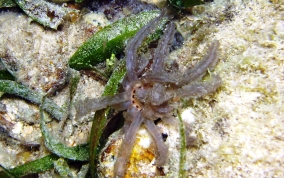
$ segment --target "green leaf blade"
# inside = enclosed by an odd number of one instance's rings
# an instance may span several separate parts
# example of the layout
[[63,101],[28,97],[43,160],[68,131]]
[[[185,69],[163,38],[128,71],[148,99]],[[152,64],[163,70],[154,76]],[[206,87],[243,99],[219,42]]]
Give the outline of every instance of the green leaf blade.
[[[18,177],[22,177],[22,176],[30,174],[43,172],[53,168],[53,161],[57,160],[58,158],[59,157],[53,154],[52,154],[50,155],[49,155],[31,162],[18,166],[12,169],[8,170],[13,176]],[[0,172],[0,177],[3,178],[9,178],[11,175],[6,174],[8,173]]]
[[7,7],[14,7],[18,5],[12,0],[0,0],[0,8]]
[[[109,111],[110,113],[110,107],[99,110],[95,112],[94,120],[92,126],[90,138],[90,163],[91,173],[94,178],[97,171],[96,168],[98,161],[100,142],[100,140],[107,122]],[[102,95],[103,96],[111,96],[116,94],[119,88],[120,84],[120,83],[123,79],[126,73],[126,64],[125,60],[124,60],[120,62],[118,66],[114,71],[109,80]]]
[[143,26],[147,24],[150,20],[159,15],[159,11],[149,11],[147,12],[143,12],[139,14],[129,16],[110,25],[95,34],[80,47],[73,55],[70,59],[69,62],[70,67],[77,70],[84,69],[92,69],[92,65],[93,66],[105,60],[110,57],[112,53],[116,54],[121,51],[122,51],[124,47],[127,40],[128,39],[134,36],[137,31]]
[[[19,96],[30,101],[35,104],[41,104],[42,100],[42,99],[44,95],[32,90],[26,86],[17,83],[17,82],[9,80],[0,80],[0,91],[2,92],[11,94]],[[43,109],[47,111],[49,113],[54,117],[59,120],[61,120],[64,116],[63,110],[56,104],[51,100],[47,98],[43,104]]]
[[180,152],[179,169],[179,176],[180,178],[187,177],[187,172],[185,167],[186,165],[186,136],[185,129],[181,115],[180,111],[178,110],[177,109],[177,114],[179,121],[180,138]]
[[40,125],[42,133],[45,139],[45,146],[52,152],[57,155],[71,160],[86,161],[89,159],[89,145],[87,144],[80,145],[72,147],[67,146],[62,143],[57,139],[52,136],[47,127],[44,121],[45,120],[46,120],[41,105],[40,111],[41,121]]

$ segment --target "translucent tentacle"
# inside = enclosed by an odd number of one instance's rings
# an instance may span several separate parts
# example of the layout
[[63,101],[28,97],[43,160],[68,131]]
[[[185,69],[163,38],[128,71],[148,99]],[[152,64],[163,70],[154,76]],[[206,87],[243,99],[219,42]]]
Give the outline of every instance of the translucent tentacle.
[[122,129],[123,133],[126,133],[128,130],[130,126],[132,121],[133,121],[134,118],[135,120],[139,111],[134,106],[130,106],[127,110],[127,112],[124,112],[123,115],[125,119],[123,128]]
[[155,83],[153,86],[152,90],[151,91],[151,95],[150,93],[149,99],[152,105],[160,105],[169,100],[174,96],[174,93],[166,90],[167,89],[164,85],[159,83]]
[[128,92],[123,92],[112,96],[108,96],[100,98],[88,99],[84,101],[80,101],[76,104],[76,108],[77,114],[76,112],[76,117],[82,117],[90,113],[90,112],[105,108],[106,107],[110,105],[118,104],[119,103],[124,102],[130,99],[130,96]]
[[174,84],[178,82],[178,79],[172,78],[170,74],[164,73],[160,73],[159,75],[155,74],[151,74],[146,76],[142,78],[141,79],[141,83],[157,83],[170,84]]
[[188,70],[182,78],[177,84],[177,85],[181,86],[187,84],[192,81],[199,79],[205,74],[208,69],[210,70],[211,69],[215,66],[218,60],[217,55],[218,57],[218,50],[217,50],[219,46],[219,41],[216,40],[212,42],[212,43],[208,50],[207,55],[203,57],[203,59],[190,70]]
[[192,84],[184,86],[176,92],[176,96],[179,97],[183,97],[196,98],[201,97],[210,93],[211,93],[215,92],[218,87],[221,86],[222,82],[222,81],[220,77],[216,75],[212,75],[210,79],[208,81],[204,82],[190,83]]
[[161,118],[162,121],[167,124],[175,127],[178,127],[179,125],[178,119],[173,116],[168,116],[170,117],[165,117]]
[[164,165],[167,159],[168,149],[168,148],[164,142],[162,137],[161,132],[160,134],[157,127],[154,123],[154,122],[148,119],[145,119],[144,122],[148,130],[153,137],[156,143],[158,154],[157,158],[155,163],[159,166],[160,166]]
[[131,103],[130,101],[127,101],[117,104],[112,105],[113,108],[119,111],[122,111],[128,109],[130,107]]
[[146,67],[147,67],[149,63],[149,59],[145,57],[142,53],[141,55],[137,61],[137,70],[136,68],[137,75],[141,75],[141,74],[146,71],[144,71]]
[[174,36],[175,32],[175,26],[172,20],[168,25],[164,33],[164,34],[160,40],[159,40],[157,48],[155,49],[154,60],[153,68],[153,73],[158,73],[162,71],[163,71],[164,67],[164,63],[165,59],[168,55],[169,53],[169,49],[170,43],[172,40]]
[[127,76],[130,82],[135,81],[138,79],[137,73],[136,73],[135,69],[137,68],[136,65],[136,61],[138,57],[137,54],[137,50],[141,45],[144,39],[156,30],[162,17],[162,15],[159,16],[151,20],[148,24],[141,28],[131,40],[128,44],[126,48],[126,62]]
[[133,120],[129,127],[129,128],[126,133],[122,143],[121,146],[117,159],[114,166],[114,172],[115,176],[113,177],[124,177],[124,176],[126,169],[126,164],[131,154],[135,139],[136,134],[140,126],[144,119],[143,118],[140,112],[138,112],[137,117],[134,119]]

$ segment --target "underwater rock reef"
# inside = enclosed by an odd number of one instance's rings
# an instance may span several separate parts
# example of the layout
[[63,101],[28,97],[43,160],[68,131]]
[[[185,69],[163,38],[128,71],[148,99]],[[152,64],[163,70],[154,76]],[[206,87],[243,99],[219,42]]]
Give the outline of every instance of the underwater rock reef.
[[[108,99],[101,107],[111,104],[119,110],[128,110],[124,116],[126,120],[124,127],[110,136],[100,155],[98,169],[101,177],[111,177],[115,174],[127,177],[177,177],[181,169],[186,177],[284,177],[284,150],[284,127],[283,116],[284,84],[283,80],[284,68],[284,32],[284,5],[282,1],[255,0],[233,1],[216,0],[213,2],[190,9],[192,14],[186,13],[179,19],[171,20],[175,23],[168,23],[159,42],[154,49],[147,50],[144,56],[136,52],[144,35],[153,33],[149,26],[145,26],[144,33],[139,33],[128,44],[126,50],[127,66],[127,76],[123,83],[123,88],[117,96],[119,100],[111,98],[112,104]],[[58,105],[64,107],[69,97],[68,61],[73,53],[92,35],[103,27],[98,24],[120,16],[94,12],[88,13],[74,22],[65,24],[56,31],[44,28],[23,15],[4,11],[0,15],[0,56],[11,71],[15,73],[18,82],[38,92],[47,92],[54,88],[61,89],[55,91],[50,98]],[[51,153],[43,146],[39,120],[38,107],[19,98],[2,94],[0,102],[0,134],[0,160],[2,166],[9,169],[40,158]],[[63,126],[52,120],[46,121],[55,138],[60,137],[60,141],[70,147],[88,142],[94,113],[88,114],[82,110],[77,115],[86,117],[76,117],[76,108],[76,104]],[[99,102],[104,86],[90,75],[79,73],[80,78],[75,99],[78,103],[94,99]],[[186,131],[192,143],[186,146],[184,163],[180,165],[181,145],[180,128],[177,116],[172,114],[173,108],[178,108]],[[184,40],[182,47],[169,53],[168,49],[175,29],[181,34]],[[37,174],[41,177],[51,177],[58,176],[58,170],[51,169]],[[93,14],[104,19],[95,25],[90,23],[94,18]],[[70,172],[75,175],[79,170],[71,166]],[[123,160],[121,165],[116,163],[117,159]],[[121,152],[121,146],[128,151]],[[160,23],[156,18],[153,23]],[[199,86],[203,92],[196,90]],[[145,106],[147,112],[142,113]]]

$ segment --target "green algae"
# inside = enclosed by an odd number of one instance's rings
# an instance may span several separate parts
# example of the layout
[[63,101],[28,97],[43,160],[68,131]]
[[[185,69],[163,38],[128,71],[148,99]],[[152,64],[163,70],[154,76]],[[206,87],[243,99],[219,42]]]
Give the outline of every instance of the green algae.
[[[40,127],[43,135],[45,139],[45,146],[52,152],[61,157],[62,157],[73,160],[85,161],[89,159],[89,154],[88,152],[89,148],[88,144],[84,144],[72,147],[67,146],[62,143],[58,140],[53,137],[46,125],[45,122],[47,116],[44,114],[43,109],[43,105],[41,105],[40,108],[40,114],[41,120]],[[43,101],[44,104],[45,97],[44,97],[42,101]]]
[[[101,136],[102,138],[103,131],[106,126],[109,112],[110,112],[110,107],[108,107],[103,109],[96,111],[93,122],[90,137],[90,161],[91,173],[93,177],[96,177],[95,173],[96,175],[97,170],[96,166],[98,162],[99,148],[101,147],[100,142]],[[116,94],[119,88],[120,84],[124,77],[126,73],[126,64],[125,60],[124,60],[119,63],[118,67],[114,70],[108,82],[102,95],[103,96],[112,96]]]
[[0,8],[7,7],[14,7],[18,5],[13,1],[15,0],[0,0]]
[[7,170],[2,172],[0,172],[0,177],[3,178],[11,178],[11,176],[14,177],[20,177],[34,173],[37,173],[46,171],[53,168],[53,161],[54,161],[58,159],[58,156],[52,154],[30,162],[23,165],[18,166],[12,169]]
[[[0,91],[2,92],[11,94],[19,96],[32,102],[33,103],[38,105],[41,104],[42,100],[42,98],[45,96],[42,94],[32,90],[26,86],[20,84],[14,81],[8,80],[0,80]],[[49,113],[55,118],[58,120],[61,120],[64,116],[64,114],[63,109],[62,109],[56,104],[51,100],[48,98],[46,98],[43,104],[43,109]]]
[[63,158],[59,158],[58,160],[54,161],[54,167],[57,172],[58,172],[61,177],[73,177],[72,173],[71,175],[71,170],[66,162]]
[[116,22],[106,27],[100,31],[95,34],[82,45],[73,55],[70,59],[69,62],[70,67],[77,70],[84,69],[93,69],[93,66],[111,57],[111,54],[116,54],[122,51],[125,46],[127,40],[135,35],[138,30],[149,22],[150,20],[159,15],[159,11],[149,11],[143,12],[138,14],[132,15]]
[[186,137],[185,128],[182,120],[181,115],[179,110],[177,110],[177,115],[179,120],[179,124],[180,140],[180,152],[179,169],[179,174],[178,174],[180,178],[186,177],[187,171],[185,170],[186,162]]

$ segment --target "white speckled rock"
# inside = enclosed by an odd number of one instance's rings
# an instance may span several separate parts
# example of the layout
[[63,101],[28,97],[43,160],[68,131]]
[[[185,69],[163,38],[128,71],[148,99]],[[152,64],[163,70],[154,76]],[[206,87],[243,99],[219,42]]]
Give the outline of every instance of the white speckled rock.
[[[135,144],[128,162],[127,167],[127,171],[125,177],[151,177],[162,176],[166,175],[176,177],[178,173],[179,165],[179,149],[180,145],[179,140],[179,129],[162,123],[159,123],[158,125],[160,132],[166,135],[166,144],[169,148],[170,152],[167,162],[163,167],[156,167],[155,162],[156,146],[154,141],[152,137],[148,131],[144,127],[140,127],[140,128],[136,136]],[[113,168],[123,137],[117,130],[109,139],[108,142],[102,151],[99,158],[100,163],[99,165],[100,177],[113,177]]]
[[[283,1],[251,0],[243,1],[239,0],[233,1],[216,0],[204,6],[204,11],[196,16],[187,16],[178,21],[178,29],[186,40],[182,49],[172,53],[170,57],[178,61],[182,70],[186,67],[196,63],[205,52],[204,47],[213,40],[217,39],[220,43],[220,53],[219,62],[214,72],[222,77],[223,85],[215,94],[199,99],[193,99],[183,104],[190,107],[184,110],[182,115],[183,119],[192,125],[192,135],[196,136],[196,143],[187,149],[186,166],[188,177],[284,177],[284,124],[283,120],[284,86],[283,78],[284,70],[284,43],[284,6]],[[18,81],[38,91],[47,91],[52,85],[62,81],[61,72],[67,70],[67,61],[72,54],[95,30],[89,26],[75,26],[71,25],[69,29],[64,28],[56,33],[30,22],[26,16],[8,12],[0,13],[0,57],[8,56],[17,66]],[[134,151],[129,161],[128,176],[136,176],[153,177],[158,176],[176,177],[178,168],[179,142],[179,133],[177,128],[160,124],[161,132],[169,134],[166,143],[170,149],[168,160],[163,169],[157,169],[155,165],[155,146],[147,131],[142,126],[137,136]],[[111,177],[113,166],[122,137],[117,133],[110,137],[109,141],[101,155],[99,169],[103,177]],[[4,166],[9,168],[37,158],[47,153],[42,153],[28,158],[20,156],[26,151],[16,146],[10,146],[0,141],[0,161]],[[78,91],[81,98],[100,96],[104,86],[98,84],[89,77],[83,76]],[[71,143],[88,134],[90,120],[87,125],[81,120],[72,120],[75,124],[79,124],[85,133],[77,132],[66,140]],[[12,124],[23,127],[15,127],[14,134],[23,132],[24,124],[17,121],[15,113],[20,110],[16,109],[7,114]],[[56,102],[61,104],[67,94],[63,92],[58,94]],[[8,107],[13,108],[12,105],[1,99]],[[37,134],[35,123],[32,132]],[[17,107],[26,107],[18,103]],[[41,175],[46,178],[49,173]],[[28,112],[27,117],[33,112]],[[32,131],[28,128],[27,133]]]

